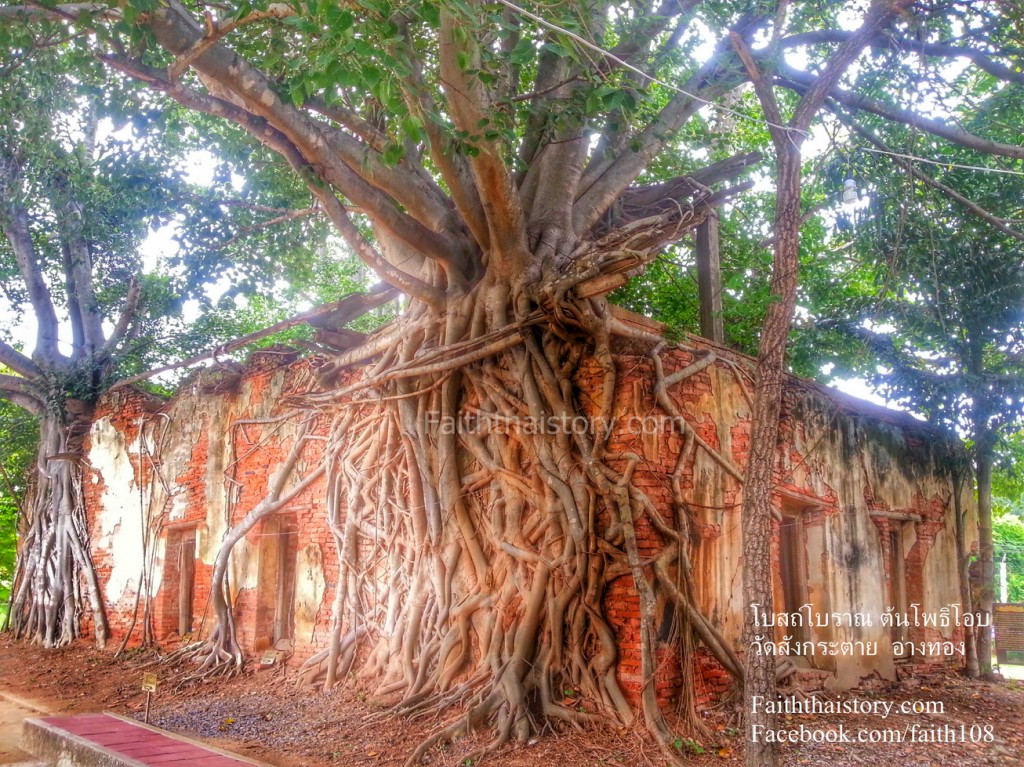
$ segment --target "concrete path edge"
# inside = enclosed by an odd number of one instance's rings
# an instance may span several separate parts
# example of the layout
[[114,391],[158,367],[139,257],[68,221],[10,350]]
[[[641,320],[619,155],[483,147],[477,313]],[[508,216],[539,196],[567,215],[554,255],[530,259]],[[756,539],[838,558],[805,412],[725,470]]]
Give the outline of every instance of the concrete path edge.
[[39,718],[32,717],[24,720],[22,732],[21,748],[35,757],[48,761],[59,767],[70,765],[77,767],[147,767],[144,764],[128,757],[114,753],[100,745],[68,732]]
[[[74,765],[74,767],[148,767],[143,763],[125,755],[116,753],[99,744],[69,732],[40,718],[31,717],[24,720],[21,742],[21,748],[36,758],[51,762],[59,767]],[[163,735],[174,740],[193,745],[215,754],[231,758],[254,767],[273,767],[268,764],[171,732],[110,712],[104,712],[109,716],[131,724],[145,730]]]

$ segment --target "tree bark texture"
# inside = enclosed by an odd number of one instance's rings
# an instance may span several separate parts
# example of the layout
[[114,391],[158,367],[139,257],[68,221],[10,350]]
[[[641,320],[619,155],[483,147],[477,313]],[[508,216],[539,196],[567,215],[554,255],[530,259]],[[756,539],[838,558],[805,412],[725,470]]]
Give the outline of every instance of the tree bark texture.
[[82,440],[88,429],[88,421],[49,415],[42,418],[35,476],[25,503],[21,522],[19,560],[12,590],[11,628],[16,635],[48,647],[59,647],[69,643],[78,636],[82,617],[89,616],[97,646],[104,647],[109,634],[102,595],[90,554],[90,540],[82,493]]
[[[801,226],[802,145],[812,121],[835,86],[871,39],[910,3],[905,0],[882,0],[872,3],[862,21],[861,27],[840,46],[820,75],[810,79],[789,121],[784,121],[771,81],[765,76],[743,37],[733,32],[732,43],[752,82],[770,130],[776,157],[776,196],[771,301],[762,324],[754,383],[750,453],[746,469],[741,517],[743,533],[743,593],[746,606],[757,604],[762,609],[773,612],[773,577],[771,546],[774,478],[786,350],[796,304]],[[776,767],[776,748],[757,735],[774,728],[774,716],[753,704],[754,699],[774,700],[776,689],[775,667],[769,655],[758,651],[753,610],[747,610],[745,626],[745,662],[744,715],[746,719],[746,767]]]
[[[994,459],[994,436],[983,422],[976,427],[975,465],[976,471],[978,514],[978,535],[979,589],[978,610],[982,618],[981,623],[991,623],[994,606],[994,552],[992,518],[992,471]],[[978,670],[982,678],[991,678],[993,673],[993,633],[990,626],[978,628],[977,641]]]
[[[966,614],[974,611],[974,601],[972,596],[970,570],[971,553],[966,544],[968,530],[966,510],[962,502],[962,494],[965,483],[973,480],[972,472],[966,466],[958,473],[954,486],[954,505],[956,517],[956,538],[958,571],[962,608]],[[969,678],[979,678],[980,672],[977,644],[978,640],[977,631],[965,628],[965,655],[966,673]]]
[[[762,326],[759,353],[754,382],[750,454],[745,475],[742,515],[743,537],[743,592],[745,605],[759,604],[766,610],[772,610],[774,574],[771,553],[774,475],[785,366],[785,353],[796,300],[800,219],[800,149],[793,148],[778,158],[775,257],[772,281],[772,302]],[[748,718],[746,762],[749,767],[768,767],[776,763],[774,748],[753,736],[758,727],[763,732],[774,727],[774,717],[753,704],[754,698],[774,700],[776,683],[774,658],[755,650],[757,629],[749,619],[745,625],[745,661],[744,712]]]

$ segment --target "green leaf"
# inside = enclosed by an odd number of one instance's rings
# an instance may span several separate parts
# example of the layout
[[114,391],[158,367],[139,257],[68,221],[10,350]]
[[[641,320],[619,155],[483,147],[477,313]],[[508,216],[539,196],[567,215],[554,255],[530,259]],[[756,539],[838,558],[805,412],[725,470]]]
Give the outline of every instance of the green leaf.
[[374,65],[368,64],[361,67],[362,80],[365,85],[372,88],[382,81],[382,73],[380,69]]
[[410,139],[416,142],[424,141],[426,138],[423,122],[417,117],[413,115],[407,114],[401,119],[401,128],[404,134]]
[[532,61],[536,54],[536,48],[532,41],[524,38],[520,40],[509,54],[509,58],[512,63],[519,66],[527,65]]
[[419,8],[419,14],[423,21],[430,26],[436,28],[440,26],[440,7],[432,3],[422,3]]
[[574,57],[572,48],[555,41],[549,41],[542,46],[541,50],[551,53],[560,58],[572,58]]
[[382,153],[382,162],[390,167],[397,166],[404,156],[404,148],[401,144],[391,143],[386,147]]
[[628,90],[621,89],[616,91],[613,95],[611,102],[609,106],[613,108],[618,108],[628,112],[632,112],[636,110],[637,106],[637,99],[633,92]]
[[375,13],[381,17],[385,18],[391,14],[391,5],[385,0],[359,0],[359,5]]
[[351,11],[343,9],[333,4],[328,7],[326,14],[326,18],[328,25],[334,32],[339,34],[347,32],[353,26],[355,18]]
[[243,0],[239,5],[232,17],[235,21],[239,21],[248,15],[252,10],[252,5],[250,0]]

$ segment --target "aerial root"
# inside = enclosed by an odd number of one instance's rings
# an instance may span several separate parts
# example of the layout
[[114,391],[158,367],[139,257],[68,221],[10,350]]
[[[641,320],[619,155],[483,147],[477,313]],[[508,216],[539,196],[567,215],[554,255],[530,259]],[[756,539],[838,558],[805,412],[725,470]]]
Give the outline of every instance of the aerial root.
[[[380,715],[446,719],[411,755],[407,764],[418,765],[431,748],[485,726],[494,735],[475,757],[514,741],[525,742],[548,726],[581,727],[604,721],[628,726],[640,717],[656,741],[675,758],[674,738],[657,703],[655,683],[658,619],[655,589],[664,590],[680,608],[677,632],[696,633],[731,672],[739,665],[694,606],[688,555],[689,538],[680,482],[697,449],[712,450],[692,428],[685,429],[685,442],[673,480],[676,518],[668,522],[631,477],[640,459],[609,450],[618,376],[610,342],[614,322],[595,300],[560,307],[561,328],[545,322],[526,298],[504,296],[524,320],[512,322],[513,307],[484,306],[473,298],[449,306],[444,318],[413,310],[402,318],[403,330],[358,380],[313,398],[290,394],[287,401],[300,403],[333,421],[315,467],[299,471],[304,423],[266,501],[228,532],[214,568],[217,628],[209,641],[189,647],[201,674],[234,673],[241,663],[225,583],[229,550],[262,517],[279,509],[318,476],[324,478],[326,514],[337,564],[328,646],[307,660],[300,669],[299,684],[331,686],[353,673],[375,684],[374,697],[390,705]],[[616,678],[619,648],[604,605],[611,580],[631,576],[641,603],[642,700],[637,712]],[[659,378],[658,401],[674,419],[684,420],[667,390],[714,363],[710,352],[680,372],[665,377],[657,349],[654,355]],[[641,559],[633,526],[647,513],[671,555]],[[599,390],[584,402],[573,379],[586,352],[598,369]],[[594,428],[548,431],[523,429],[525,421],[575,423],[584,418]],[[699,733],[700,724],[691,710],[685,724]],[[598,518],[611,512],[609,529],[599,529]],[[728,458],[711,456],[728,471]]]

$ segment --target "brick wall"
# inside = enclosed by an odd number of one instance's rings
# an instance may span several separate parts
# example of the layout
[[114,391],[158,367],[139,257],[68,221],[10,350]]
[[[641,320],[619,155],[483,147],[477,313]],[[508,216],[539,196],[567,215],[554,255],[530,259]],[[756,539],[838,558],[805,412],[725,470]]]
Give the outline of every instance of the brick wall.
[[[97,409],[92,449],[123,452],[117,477],[92,469],[85,484],[98,570],[108,592],[118,547],[140,545],[119,539],[111,521],[118,515],[146,514],[147,545],[160,586],[149,605],[149,623],[157,641],[175,642],[180,620],[180,583],[177,555],[184,541],[196,541],[191,627],[201,637],[214,626],[209,604],[212,567],[220,536],[265,498],[268,481],[284,459],[295,432],[280,417],[285,396],[311,388],[316,362],[273,351],[256,356],[241,378],[203,374],[187,382],[177,398],[157,409],[151,397],[126,387],[109,397]],[[808,561],[810,594],[831,609],[852,609],[841,603],[847,579],[889,579],[888,533],[891,520],[870,516],[872,511],[899,511],[917,515],[916,541],[906,554],[908,598],[922,604],[935,596],[925,593],[926,562],[949,523],[949,484],[932,441],[906,437],[916,427],[871,408],[828,396],[810,384],[792,380],[785,398],[775,506],[797,508],[812,542],[820,540],[818,561]],[[680,512],[689,520],[699,606],[739,652],[742,619],[739,509],[743,489],[725,465],[744,466],[749,448],[749,389],[733,360],[718,362],[671,388],[669,394],[707,449],[696,446],[680,477],[687,508],[674,508],[671,477],[686,441],[682,430],[667,424],[655,404],[653,365],[643,350],[625,344],[616,351],[620,379],[613,413],[617,419],[610,446],[612,467],[621,471],[637,456],[632,479],[667,525],[677,527]],[[294,662],[325,648],[338,560],[326,519],[324,481],[320,479],[280,513],[256,526],[237,549],[230,581],[238,634],[244,648],[252,653],[275,641],[281,619],[278,594],[290,590],[305,607],[292,615]],[[641,679],[639,601],[630,575],[610,582],[604,605],[619,646],[618,676],[627,696],[637,700],[645,680]],[[132,642],[141,641],[144,610],[134,610],[140,584],[120,575],[121,593],[107,593],[112,627],[119,641],[133,624]],[[730,689],[731,679],[703,649],[692,657],[693,697],[701,707],[713,703]],[[658,649],[655,684],[659,699],[668,706],[677,696],[684,677],[680,649],[666,630]],[[646,515],[635,523],[641,558],[655,557],[665,543]],[[600,390],[603,372],[587,362],[576,372],[585,410],[596,408],[586,393]],[[676,349],[663,354],[666,376],[691,364],[701,352]],[[136,508],[111,508],[110,483],[131,488],[140,499]],[[310,441],[300,461],[304,467],[316,466],[325,442]],[[917,451],[915,472],[906,471],[885,456]],[[832,560],[858,549],[856,566],[841,568]],[[614,523],[604,508],[596,519],[600,530]],[[778,522],[772,556],[780,569]],[[324,436],[329,422],[321,417],[312,430]],[[932,590],[942,598],[957,599],[949,589]]]

